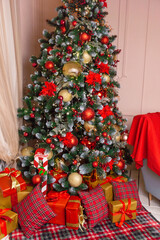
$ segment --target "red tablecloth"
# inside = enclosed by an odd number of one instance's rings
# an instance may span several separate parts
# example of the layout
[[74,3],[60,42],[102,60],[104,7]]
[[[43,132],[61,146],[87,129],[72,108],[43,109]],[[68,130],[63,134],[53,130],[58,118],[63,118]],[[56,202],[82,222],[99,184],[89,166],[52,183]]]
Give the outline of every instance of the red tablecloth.
[[147,157],[147,163],[149,168],[157,174],[160,175],[160,113],[149,113],[147,114],[134,116],[128,139],[128,144],[133,145],[134,147],[132,155],[135,161],[137,169],[141,168],[143,165],[143,159]]

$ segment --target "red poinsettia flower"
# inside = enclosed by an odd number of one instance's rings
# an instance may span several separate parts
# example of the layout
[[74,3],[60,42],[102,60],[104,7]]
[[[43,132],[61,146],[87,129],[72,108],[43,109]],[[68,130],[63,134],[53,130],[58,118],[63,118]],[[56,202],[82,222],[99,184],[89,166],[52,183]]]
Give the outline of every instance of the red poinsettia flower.
[[105,106],[104,106],[102,110],[98,110],[98,112],[103,118],[104,119],[109,116],[112,115],[114,115],[109,106],[107,105]]
[[109,74],[109,69],[111,68],[107,65],[109,64],[99,63],[101,64],[97,65],[98,66],[96,67],[100,69],[100,73],[105,73]]
[[46,95],[51,97],[56,95],[55,94],[54,92],[56,92],[56,88],[57,86],[52,82],[47,82],[46,80],[45,85],[44,87],[43,85],[41,92],[40,91],[39,95]]
[[97,83],[101,84],[102,83],[102,79],[100,74],[99,73],[95,73],[91,71],[90,71],[88,75],[86,77],[86,81],[84,81],[88,83],[88,85],[93,85],[94,87],[96,82]]

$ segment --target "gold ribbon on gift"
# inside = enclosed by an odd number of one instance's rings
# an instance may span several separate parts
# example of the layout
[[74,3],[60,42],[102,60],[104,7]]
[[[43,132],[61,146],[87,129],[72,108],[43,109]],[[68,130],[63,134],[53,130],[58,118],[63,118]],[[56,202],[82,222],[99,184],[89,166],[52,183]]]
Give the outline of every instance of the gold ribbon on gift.
[[4,177],[6,176],[11,178],[11,189],[16,188],[19,192],[20,190],[20,184],[17,180],[16,178],[21,175],[21,172],[13,168],[9,169],[10,168],[5,168],[3,172],[0,173],[0,178]]

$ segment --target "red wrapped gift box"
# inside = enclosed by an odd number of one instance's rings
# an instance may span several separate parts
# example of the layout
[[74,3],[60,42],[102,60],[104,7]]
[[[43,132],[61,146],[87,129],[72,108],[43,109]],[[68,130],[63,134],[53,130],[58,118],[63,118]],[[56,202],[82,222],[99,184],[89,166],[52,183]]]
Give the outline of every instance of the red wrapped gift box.
[[55,217],[48,222],[51,223],[57,224],[61,225],[65,225],[66,224],[65,217],[65,209],[68,201],[70,197],[70,195],[65,191],[60,192],[50,191],[47,195],[47,202],[50,207],[56,215],[56,217]]
[[77,196],[71,196],[67,204],[66,209],[66,224],[67,228],[74,229],[78,229],[79,227],[79,222],[80,210],[81,202],[79,197]]
[[13,194],[15,195],[16,192],[25,190],[26,188],[26,183],[22,177],[21,172],[13,168],[9,169],[10,168],[6,168],[4,171],[0,172],[0,191],[3,197],[7,197],[12,195]]

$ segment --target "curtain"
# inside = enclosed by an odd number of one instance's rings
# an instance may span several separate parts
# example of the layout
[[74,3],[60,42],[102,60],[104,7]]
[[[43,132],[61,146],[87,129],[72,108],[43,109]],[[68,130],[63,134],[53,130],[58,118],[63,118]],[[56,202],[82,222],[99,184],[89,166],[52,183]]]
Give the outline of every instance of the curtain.
[[20,25],[19,0],[0,0],[0,159],[4,160],[8,164],[17,157],[19,146],[18,130],[17,113],[17,108],[21,106],[22,92],[22,64],[21,53],[19,23]]

